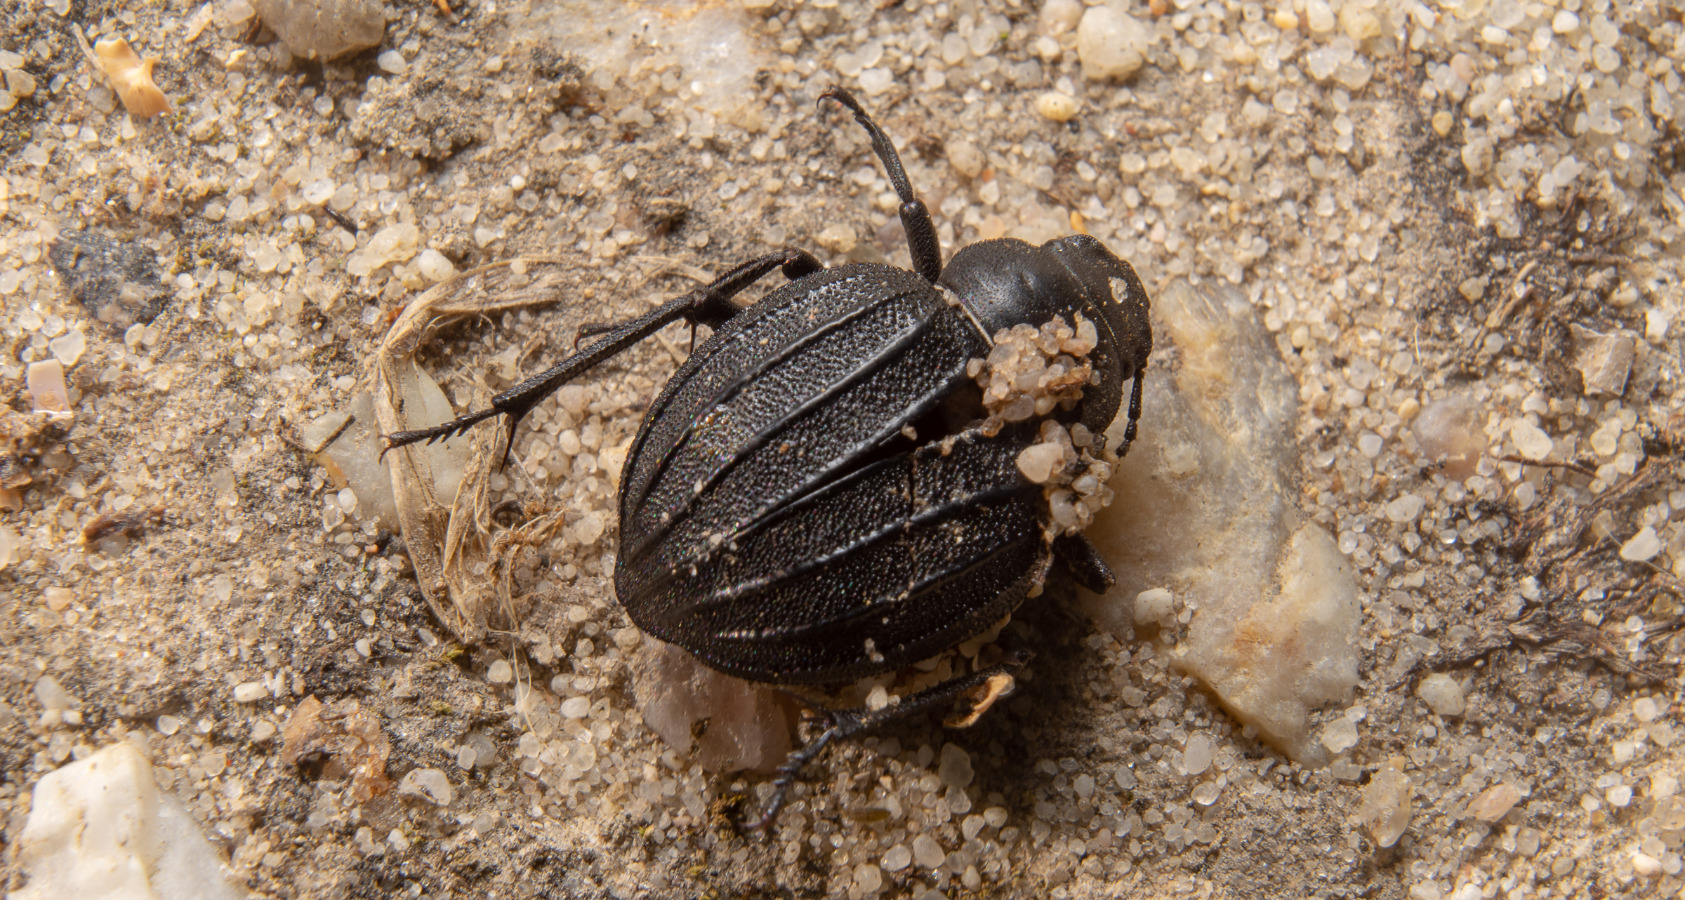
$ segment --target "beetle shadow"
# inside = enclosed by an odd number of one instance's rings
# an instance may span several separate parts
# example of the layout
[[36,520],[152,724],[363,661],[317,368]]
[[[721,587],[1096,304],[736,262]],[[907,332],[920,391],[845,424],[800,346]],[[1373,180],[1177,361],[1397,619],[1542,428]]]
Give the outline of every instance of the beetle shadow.
[[966,728],[947,728],[941,723],[949,709],[890,722],[874,733],[881,740],[893,738],[906,751],[926,744],[938,752],[928,768],[935,772],[943,745],[950,742],[968,752],[975,777],[968,789],[975,813],[993,805],[1007,809],[1011,823],[1030,822],[1038,791],[1049,787],[1053,774],[1034,770],[1039,761],[1072,759],[1109,762],[1114,754],[1105,747],[1128,742],[1098,740],[1105,725],[1085,697],[1085,685],[1106,670],[1101,652],[1084,641],[1097,630],[1078,603],[1079,588],[1062,577],[1051,580],[1042,596],[1021,605],[1008,627],[1011,643],[1036,654],[1018,676],[1015,691]]

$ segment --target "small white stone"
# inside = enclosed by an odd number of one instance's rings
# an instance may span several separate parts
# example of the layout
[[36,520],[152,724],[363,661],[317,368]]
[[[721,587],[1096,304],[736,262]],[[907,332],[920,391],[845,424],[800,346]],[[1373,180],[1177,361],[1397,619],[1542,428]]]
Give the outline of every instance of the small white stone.
[[1393,757],[1378,768],[1361,792],[1362,801],[1357,818],[1366,826],[1377,845],[1383,848],[1393,846],[1406,829],[1412,813],[1411,794],[1411,781],[1404,771],[1405,757]]
[[1551,28],[1558,34],[1568,34],[1577,30],[1580,26],[1580,19],[1575,13],[1565,10],[1560,10],[1552,17]]
[[868,96],[877,96],[884,93],[894,86],[894,75],[891,70],[881,67],[874,67],[862,71],[859,76],[859,84]]
[[1460,685],[1449,674],[1437,673],[1425,677],[1417,689],[1417,695],[1438,715],[1445,717],[1461,716],[1466,706],[1464,693]]
[[927,869],[934,869],[942,865],[946,858],[946,854],[936,840],[927,833],[921,833],[912,841],[912,854],[915,862],[921,867]]
[[490,665],[487,670],[487,681],[496,684],[506,684],[513,680],[513,669],[510,663],[504,660],[497,660]]
[[1334,30],[1337,21],[1334,13],[1327,0],[1309,0],[1305,6],[1306,24],[1313,33],[1324,34]]
[[854,869],[854,882],[864,894],[875,894],[882,889],[883,881],[882,870],[875,864],[871,863],[862,863]]
[[1155,588],[1138,593],[1134,599],[1133,608],[1133,616],[1136,626],[1153,625],[1161,625],[1170,619],[1174,612],[1173,595],[1168,589]]
[[399,794],[424,798],[441,807],[448,807],[454,799],[454,792],[446,773],[436,768],[413,769],[403,777],[398,787]]
[[1542,460],[1548,456],[1554,447],[1554,441],[1545,431],[1525,420],[1516,420],[1511,429],[1511,435],[1518,450],[1524,458],[1534,461]]
[[573,697],[561,703],[561,712],[567,719],[583,719],[588,713],[591,705],[588,697]]
[[1656,556],[1663,548],[1662,541],[1652,527],[1646,526],[1620,547],[1619,554],[1623,560],[1637,562],[1647,561]]
[[75,328],[49,342],[49,350],[58,361],[67,368],[75,365],[83,353],[86,347],[85,337],[81,328]]
[[1199,776],[1208,770],[1213,760],[1214,748],[1210,738],[1203,734],[1194,734],[1189,737],[1184,749],[1183,760],[1183,768],[1189,776]]
[[1521,799],[1520,790],[1512,784],[1501,783],[1490,788],[1478,795],[1470,804],[1468,808],[1469,815],[1483,822],[1492,823],[1502,819]]
[[1634,853],[1631,860],[1632,868],[1636,874],[1647,877],[1655,875],[1662,871],[1661,861],[1654,857],[1640,851]]
[[942,747],[938,771],[938,776],[942,784],[949,787],[964,789],[970,785],[974,777],[974,773],[969,754],[962,748],[950,742]]
[[1633,715],[1640,722],[1652,722],[1659,718],[1663,712],[1662,708],[1653,698],[1643,697],[1634,701],[1633,708]]
[[234,701],[241,704],[257,702],[269,697],[269,689],[261,682],[253,681],[239,684],[233,690]]
[[1073,96],[1057,91],[1050,91],[1042,94],[1035,101],[1036,110],[1042,117],[1055,122],[1067,122],[1075,116],[1079,109],[1079,103]]
[[949,163],[957,173],[966,178],[975,178],[982,172],[986,163],[985,154],[973,142],[960,138],[946,142],[946,152]]
[[378,66],[385,72],[396,75],[402,75],[407,69],[407,63],[402,54],[395,50],[387,50],[378,55],[376,61]]
[[1109,5],[1089,7],[1083,15],[1078,26],[1077,50],[1084,76],[1091,80],[1126,78],[1140,69],[1145,61],[1145,52],[1152,39],[1151,31],[1140,21]]
[[1402,524],[1413,522],[1425,506],[1425,500],[1417,494],[1407,493],[1389,503],[1386,508],[1386,514],[1389,520]]
[[1359,739],[1356,723],[1347,718],[1342,717],[1327,724],[1322,731],[1321,743],[1331,752],[1337,754],[1344,752],[1357,744]]
[[1017,456],[1016,464],[1021,473],[1031,482],[1037,484],[1045,484],[1052,478],[1055,467],[1064,461],[1064,447],[1056,441],[1032,444]]
[[1096,787],[1095,779],[1087,773],[1081,773],[1073,780],[1072,789],[1079,799],[1087,800],[1093,797]]
[[907,867],[912,862],[912,850],[905,844],[898,844],[887,851],[882,861],[882,869],[891,872],[897,872]]
[[1624,808],[1630,804],[1633,798],[1633,790],[1631,786],[1622,784],[1610,787],[1605,794],[1607,801],[1616,808]]
[[455,275],[457,271],[453,263],[438,250],[431,248],[425,248],[418,254],[415,263],[418,272],[425,278],[435,283],[443,281]]

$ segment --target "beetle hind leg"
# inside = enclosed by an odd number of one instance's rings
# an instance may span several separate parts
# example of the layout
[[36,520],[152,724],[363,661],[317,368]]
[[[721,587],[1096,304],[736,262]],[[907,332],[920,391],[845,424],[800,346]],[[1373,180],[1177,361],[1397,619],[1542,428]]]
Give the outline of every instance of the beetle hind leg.
[[741,311],[730,299],[776,269],[792,281],[824,268],[809,252],[791,247],[737,265],[707,285],[668,302],[637,318],[608,327],[586,326],[602,337],[555,366],[493,397],[490,406],[438,426],[384,435],[382,452],[414,443],[427,443],[459,435],[480,422],[500,415],[508,417],[503,463],[507,463],[517,425],[526,414],[563,385],[679,318],[716,327]]
[[968,694],[979,692],[980,696],[958,714],[944,721],[948,727],[967,727],[1001,695],[1011,673],[1023,667],[1033,656],[1028,650],[1014,650],[1002,662],[970,674],[951,679],[904,698],[899,703],[876,710],[864,708],[818,711],[826,726],[823,732],[790,754],[778,768],[772,794],[759,817],[741,825],[742,831],[761,832],[775,820],[785,804],[788,791],[801,771],[829,745],[877,728],[887,723],[953,703]]

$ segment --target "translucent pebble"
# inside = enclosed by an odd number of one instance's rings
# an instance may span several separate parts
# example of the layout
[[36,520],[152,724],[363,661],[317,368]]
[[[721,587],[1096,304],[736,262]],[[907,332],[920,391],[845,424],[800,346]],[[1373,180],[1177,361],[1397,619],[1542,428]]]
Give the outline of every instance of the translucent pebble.
[[454,798],[454,793],[448,778],[444,772],[435,768],[423,768],[413,770],[404,776],[399,785],[398,790],[399,794],[422,797],[441,807],[449,806]]
[[402,54],[395,50],[387,50],[377,56],[376,63],[385,72],[396,75],[402,75],[407,69],[407,63]]
[[1201,806],[1210,806],[1215,803],[1221,793],[1221,787],[1217,782],[1207,781],[1196,787],[1192,793],[1192,799]]
[[425,278],[435,283],[446,280],[456,274],[455,266],[450,260],[437,250],[432,248],[427,248],[422,250],[415,260],[415,264],[419,273]]
[[938,769],[938,777],[943,785],[953,788],[964,789],[970,785],[974,777],[974,773],[969,754],[962,748],[950,742],[942,747]]
[[175,735],[181,728],[184,722],[179,718],[171,715],[160,715],[155,722],[155,726],[160,733],[167,736]]
[[238,703],[250,703],[265,699],[269,696],[269,691],[262,683],[253,681],[240,684],[233,689],[233,698]]
[[1321,743],[1331,752],[1337,754],[1349,749],[1358,743],[1359,737],[1356,723],[1347,718],[1342,717],[1331,722],[1323,728]]
[[934,869],[942,865],[946,858],[946,854],[938,842],[927,833],[923,833],[914,838],[912,845],[912,854],[915,862],[921,867],[927,869]]
[[868,96],[877,96],[887,91],[894,86],[894,75],[888,68],[874,67],[861,72],[859,78],[859,84]]
[[1552,30],[1559,34],[1569,34],[1577,30],[1580,26],[1580,19],[1575,13],[1567,10],[1560,10],[1554,14],[1551,24]]
[[1460,716],[1465,711],[1465,699],[1463,690],[1452,676],[1442,673],[1435,673],[1424,678],[1417,689],[1417,695],[1438,715],[1446,717]]
[[1161,625],[1170,619],[1174,611],[1172,594],[1168,589],[1155,588],[1138,593],[1134,599],[1133,608],[1133,617],[1136,625]]
[[886,853],[882,861],[882,868],[887,871],[896,872],[906,868],[912,861],[912,850],[905,844],[898,844]]
[[511,664],[504,660],[497,660],[488,667],[486,679],[493,684],[506,684],[513,680],[513,670]]
[[1533,461],[1542,460],[1548,456],[1554,447],[1554,440],[1540,428],[1524,420],[1516,420],[1511,429],[1511,436],[1522,456]]
[[1151,40],[1151,31],[1142,23],[1112,5],[1092,6],[1083,15],[1078,26],[1077,50],[1084,76],[1091,80],[1126,78],[1140,69],[1145,61],[1145,52]]
[[570,719],[582,719],[588,714],[590,707],[590,700],[585,697],[573,697],[561,703],[561,711],[564,716]]
[[1208,770],[1213,760],[1214,747],[1209,737],[1201,734],[1194,734],[1188,738],[1183,755],[1183,768],[1190,776],[1199,776]]
[[1653,698],[1643,697],[1634,701],[1633,708],[1633,715],[1639,722],[1649,722],[1654,721],[1662,715],[1662,708]]
[[1401,524],[1413,522],[1425,506],[1425,500],[1419,495],[1411,493],[1402,496],[1389,503],[1386,508],[1386,514],[1389,520]]
[[1631,786],[1622,784],[1613,786],[1607,790],[1605,797],[1610,804],[1617,808],[1623,808],[1629,805],[1633,798],[1633,790]]
[[1042,33],[1051,36],[1056,36],[1077,27],[1083,14],[1082,4],[1076,0],[1048,0],[1043,4],[1039,17],[1039,23]]
[[985,809],[982,814],[985,823],[988,827],[997,829],[1003,826],[1008,820],[1008,811],[1003,807],[993,806]]
[[1017,467],[1028,480],[1036,484],[1045,484],[1052,478],[1053,468],[1064,461],[1064,448],[1059,442],[1045,442],[1032,445],[1021,452],[1017,458]]
[[947,142],[946,149],[947,158],[956,173],[968,178],[974,178],[981,174],[986,162],[985,156],[976,144],[961,138]]
[[76,328],[49,342],[49,350],[57,361],[66,367],[74,366],[84,352],[86,345],[84,334],[80,328]]
[[1305,4],[1306,25],[1312,33],[1324,34],[1333,30],[1336,25],[1336,17],[1327,0],[1311,0]]
[[1520,789],[1511,784],[1503,783],[1494,786],[1481,793],[1470,804],[1468,810],[1469,815],[1483,822],[1492,823],[1502,819],[1521,799]]
[[877,864],[870,863],[862,863],[854,869],[854,880],[857,887],[865,894],[874,894],[881,890],[883,883],[882,871]]
[[322,204],[329,201],[337,187],[331,180],[320,179],[308,182],[303,186],[302,195],[305,200],[312,204]]
[[1075,778],[1072,785],[1074,793],[1081,799],[1087,800],[1093,797],[1096,787],[1094,778],[1085,772]]

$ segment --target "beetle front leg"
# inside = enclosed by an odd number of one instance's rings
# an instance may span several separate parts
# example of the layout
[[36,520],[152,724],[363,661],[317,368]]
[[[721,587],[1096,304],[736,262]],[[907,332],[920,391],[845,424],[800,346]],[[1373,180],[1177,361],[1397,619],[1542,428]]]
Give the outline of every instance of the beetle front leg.
[[384,451],[419,442],[431,442],[460,435],[479,422],[501,415],[507,416],[507,437],[502,464],[506,464],[517,424],[536,405],[564,385],[608,358],[616,355],[681,317],[695,323],[717,327],[741,311],[731,299],[774,270],[781,270],[788,279],[795,280],[824,268],[815,257],[802,249],[788,248],[736,266],[707,285],[673,300],[633,320],[602,329],[603,338],[555,366],[493,397],[489,408],[469,413],[437,426],[383,435]]
[[971,674],[951,679],[904,698],[899,703],[876,710],[862,708],[820,711],[828,726],[821,734],[790,754],[777,770],[773,794],[759,818],[741,825],[742,830],[757,832],[767,827],[781,812],[789,789],[803,768],[833,742],[847,739],[895,720],[915,715],[953,702],[964,695],[980,688],[991,688],[983,701],[973,706],[961,724],[950,724],[950,728],[967,726],[1000,694],[994,688],[1002,678],[1023,667],[1034,655],[1026,650],[1013,650],[1002,662]]

